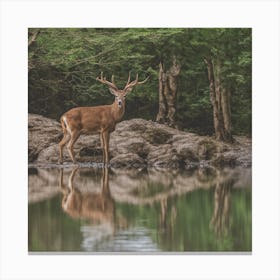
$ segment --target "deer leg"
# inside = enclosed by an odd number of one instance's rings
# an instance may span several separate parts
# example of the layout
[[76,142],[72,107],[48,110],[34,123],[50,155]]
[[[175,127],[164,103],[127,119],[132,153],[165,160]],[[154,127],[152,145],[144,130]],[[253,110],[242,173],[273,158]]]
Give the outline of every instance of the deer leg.
[[104,145],[103,135],[104,134],[100,133],[100,139],[103,156],[102,160],[103,158],[103,163],[105,158]]
[[60,155],[59,159],[59,163],[62,164],[63,162],[63,149],[65,145],[69,140],[69,135],[67,131],[66,130],[62,133],[64,133],[64,135],[62,139],[59,144],[59,155]]
[[105,147],[106,149],[105,142],[105,138],[104,133],[106,133],[102,131],[101,133],[101,137],[102,141],[101,140],[102,144],[103,158],[103,166],[105,164],[106,160],[106,156]]
[[109,148],[110,134],[107,130],[105,133],[105,148],[106,146],[105,151],[105,155],[106,163],[108,164],[110,162],[109,153]]
[[75,163],[76,163],[75,157],[74,156],[73,147],[75,143],[80,135],[80,132],[78,131],[76,131],[72,133],[70,141],[69,141],[67,146],[69,154],[74,164]]
[[109,147],[110,133],[107,131],[105,131],[103,135],[104,139],[105,155],[105,163],[108,164],[109,162]]

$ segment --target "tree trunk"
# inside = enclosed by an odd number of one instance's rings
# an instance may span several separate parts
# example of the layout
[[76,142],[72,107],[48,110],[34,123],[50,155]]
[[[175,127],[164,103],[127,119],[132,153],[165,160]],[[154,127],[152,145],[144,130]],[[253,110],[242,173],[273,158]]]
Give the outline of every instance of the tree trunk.
[[166,119],[166,115],[167,107],[165,97],[164,98],[165,94],[164,91],[166,87],[165,88],[166,79],[166,75],[163,70],[163,66],[161,62],[159,65],[159,110],[156,119],[157,122],[161,123],[165,123]]
[[230,91],[222,83],[221,65],[220,60],[217,59],[214,65],[213,58],[208,58],[204,60],[207,66],[209,83],[210,93],[210,99],[212,104],[213,110],[213,119],[216,139],[221,141],[232,142],[231,121],[230,98]]
[[177,77],[180,72],[180,66],[177,62],[175,55],[173,58],[173,63],[169,70],[165,74],[162,63],[160,63],[159,68],[159,111],[157,115],[156,121],[160,123],[165,123],[173,127],[175,126],[176,107],[177,91]]
[[229,89],[223,89],[222,95],[222,99],[221,101],[222,105],[222,109],[224,121],[224,127],[225,133],[224,138],[225,136],[225,141],[231,142],[233,141],[232,134],[231,116],[230,103],[230,93]]

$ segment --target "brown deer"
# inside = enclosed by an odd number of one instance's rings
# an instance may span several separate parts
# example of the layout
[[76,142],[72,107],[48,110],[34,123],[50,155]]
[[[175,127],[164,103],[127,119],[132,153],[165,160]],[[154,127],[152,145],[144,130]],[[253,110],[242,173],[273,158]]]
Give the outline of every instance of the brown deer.
[[117,123],[121,121],[125,111],[125,98],[128,93],[131,92],[134,86],[145,83],[149,77],[142,81],[138,81],[138,74],[136,75],[136,79],[130,83],[130,73],[125,87],[121,90],[118,89],[114,82],[114,76],[112,76],[111,82],[108,82],[101,71],[101,76],[96,78],[96,80],[108,86],[110,91],[115,97],[115,101],[110,105],[106,105],[91,107],[80,107],[74,108],[63,114],[60,120],[62,127],[64,136],[63,137],[59,144],[60,158],[59,162],[63,163],[63,149],[66,144],[73,163],[76,163],[73,151],[73,146],[81,134],[85,134],[100,133],[101,144],[103,151],[103,160],[107,165],[109,162],[109,145],[110,133],[114,131]]

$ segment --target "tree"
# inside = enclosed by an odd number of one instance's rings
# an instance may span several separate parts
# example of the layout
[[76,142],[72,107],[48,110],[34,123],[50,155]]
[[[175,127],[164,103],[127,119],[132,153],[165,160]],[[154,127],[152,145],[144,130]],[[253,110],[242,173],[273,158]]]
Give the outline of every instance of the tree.
[[159,110],[156,119],[157,122],[161,123],[165,123],[173,127],[175,126],[176,103],[177,99],[177,77],[180,72],[180,66],[177,61],[176,56],[173,56],[173,61],[172,65],[168,71],[164,73],[163,65],[161,62],[159,65]]
[[[250,29],[229,29],[222,28],[218,29],[194,29],[192,45],[204,60],[206,65],[208,74],[210,98],[213,110],[213,121],[216,139],[223,141],[233,142],[232,131],[231,98],[232,92],[236,93],[237,86],[240,80],[240,76],[244,78],[243,74],[250,76],[250,67],[244,71],[243,66],[240,61],[244,54],[244,36],[251,38],[250,37]],[[246,44],[246,51],[251,53],[250,44]]]
[[221,63],[218,58],[214,63],[214,59],[210,57],[211,58],[205,58],[205,62],[207,66],[210,92],[210,98],[213,109],[213,119],[216,139],[223,141],[232,142],[233,140],[232,135],[231,114],[230,95],[230,91],[228,87],[222,83],[221,67]]

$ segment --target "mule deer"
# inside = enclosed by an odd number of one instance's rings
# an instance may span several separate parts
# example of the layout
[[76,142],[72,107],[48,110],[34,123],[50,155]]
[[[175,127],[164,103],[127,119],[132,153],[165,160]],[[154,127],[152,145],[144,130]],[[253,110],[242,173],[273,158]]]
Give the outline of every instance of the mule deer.
[[80,107],[74,108],[63,114],[60,120],[62,127],[64,136],[63,137],[59,144],[60,158],[59,162],[63,163],[63,149],[66,144],[73,163],[76,163],[73,151],[73,146],[81,134],[89,134],[97,132],[100,133],[100,137],[103,154],[103,162],[109,163],[109,145],[110,133],[115,130],[116,123],[120,122],[125,112],[125,98],[128,93],[131,92],[133,87],[145,83],[149,77],[142,81],[138,81],[138,74],[136,75],[136,79],[130,83],[130,72],[129,75],[128,80],[125,86],[122,90],[119,90],[114,82],[114,76],[112,76],[111,82],[108,82],[101,71],[101,76],[96,78],[96,80],[108,86],[110,91],[115,97],[115,101],[110,105],[106,105],[91,107]]

